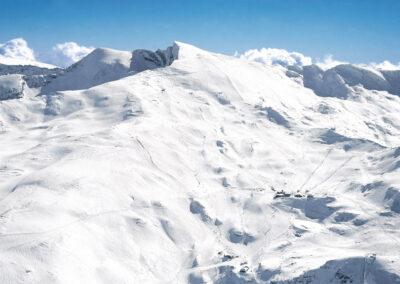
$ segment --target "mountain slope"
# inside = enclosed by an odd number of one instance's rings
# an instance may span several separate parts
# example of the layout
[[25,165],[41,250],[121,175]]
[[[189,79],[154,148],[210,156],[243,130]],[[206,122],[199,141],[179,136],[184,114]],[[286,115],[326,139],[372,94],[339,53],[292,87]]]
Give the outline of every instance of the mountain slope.
[[208,52],[177,42],[175,59],[170,66],[145,71],[84,90],[51,92],[0,102],[0,172],[0,282],[67,283],[272,283],[400,283],[400,261],[399,257],[400,169],[400,97],[384,91],[369,90],[361,86],[350,87],[347,99],[319,96],[285,74],[286,69],[259,64]]
[[57,77],[44,87],[42,91],[46,93],[58,91],[84,89],[110,81],[118,79],[127,75],[130,65],[132,55],[131,52],[126,51],[122,51],[104,48],[97,48],[88,55],[76,63],[67,68],[65,72],[60,76]]

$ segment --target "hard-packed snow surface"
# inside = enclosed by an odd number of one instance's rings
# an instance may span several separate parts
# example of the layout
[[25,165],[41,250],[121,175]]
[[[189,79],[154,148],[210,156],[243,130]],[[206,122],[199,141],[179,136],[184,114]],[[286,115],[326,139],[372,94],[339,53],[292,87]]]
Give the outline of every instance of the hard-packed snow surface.
[[[171,49],[170,61],[165,61],[160,54],[140,53],[155,64],[141,72],[132,70],[131,54],[107,50],[97,50],[39,88],[30,88],[24,96],[0,101],[0,283],[400,283],[400,116],[400,97],[393,91],[399,83],[397,74],[371,73],[348,66],[326,70],[269,66],[204,51],[178,42]],[[305,83],[307,72],[311,72],[312,85]],[[319,87],[330,92],[321,94]]]

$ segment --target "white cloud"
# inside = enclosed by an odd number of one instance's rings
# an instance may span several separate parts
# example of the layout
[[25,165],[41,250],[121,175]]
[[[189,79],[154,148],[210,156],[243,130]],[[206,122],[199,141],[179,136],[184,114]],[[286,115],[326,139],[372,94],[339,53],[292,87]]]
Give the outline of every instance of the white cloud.
[[35,61],[35,58],[33,50],[29,47],[26,41],[22,38],[17,38],[9,41],[3,44],[0,43],[0,55],[2,59],[7,60],[7,59],[12,60],[18,60]]
[[320,61],[317,60],[316,65],[317,65],[324,70],[327,70],[341,64],[352,64],[360,67],[365,68],[372,70],[400,70],[400,61],[397,65],[392,63],[391,62],[386,60],[380,63],[362,63],[358,64],[341,61],[334,59],[332,55],[328,55],[324,57],[324,60]]
[[240,58],[252,61],[254,61],[270,65],[278,65],[287,66],[292,65],[301,66],[308,65],[312,64],[312,59],[300,53],[296,52],[289,52],[283,49],[269,48],[264,48],[260,49],[252,49],[247,51],[239,56]]
[[375,69],[380,70],[400,70],[400,61],[397,65],[392,63],[389,61],[386,60],[380,63],[370,63],[369,65]]
[[[22,65],[31,64],[46,67],[51,66],[36,61],[35,54],[33,50],[29,47],[27,42],[22,38],[17,38],[9,41],[4,44],[0,43],[0,63],[15,65]],[[74,42],[65,42],[54,46],[50,52],[42,54],[39,59],[45,62],[53,64],[57,66],[64,67],[68,66],[78,61],[92,51],[95,48],[89,47],[81,46]]]
[[316,65],[318,65],[321,69],[326,70],[327,70],[341,64],[348,64],[348,62],[342,61],[341,61],[334,59],[333,55],[326,55],[322,61],[318,60],[317,59]]
[[66,42],[55,45],[52,49],[52,52],[50,58],[51,63],[58,66],[62,67],[66,67],[78,61],[84,57],[91,52],[95,48],[91,47],[81,46],[74,42]]
[[[296,52],[290,52],[286,50],[282,49],[270,48],[262,48],[260,49],[251,49],[241,54],[236,51],[234,54],[234,56],[245,60],[254,61],[270,65],[280,65],[286,67],[290,65],[300,66],[304,66],[309,65],[314,63],[324,70],[327,70],[341,64],[352,64],[348,62],[335,59],[332,55],[326,55],[322,60],[318,59],[313,59],[300,53]],[[387,60],[380,63],[357,64],[351,63],[357,66],[373,70],[400,70],[400,61],[397,65]]]

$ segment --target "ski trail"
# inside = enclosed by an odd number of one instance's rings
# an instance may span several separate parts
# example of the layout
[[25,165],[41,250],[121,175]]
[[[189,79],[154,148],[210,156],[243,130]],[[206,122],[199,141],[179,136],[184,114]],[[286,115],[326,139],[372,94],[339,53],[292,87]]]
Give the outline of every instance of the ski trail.
[[309,190],[313,190],[318,187],[324,184],[325,183],[341,170],[342,168],[354,158],[354,156],[352,156],[348,158],[341,164],[329,175],[321,182],[317,184]]
[[304,182],[297,191],[298,192],[300,192],[304,187],[311,179],[314,175],[325,162],[332,151],[333,150],[332,148],[328,150],[324,157],[316,167],[310,174],[306,179]]

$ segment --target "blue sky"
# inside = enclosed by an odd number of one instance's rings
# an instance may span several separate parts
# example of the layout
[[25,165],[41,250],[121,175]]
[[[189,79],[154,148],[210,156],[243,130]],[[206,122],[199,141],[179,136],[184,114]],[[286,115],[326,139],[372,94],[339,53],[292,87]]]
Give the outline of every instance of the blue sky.
[[115,0],[111,1],[67,0],[0,0],[0,43],[16,37],[24,37],[37,54],[44,53],[57,43],[74,41],[82,45],[130,50],[138,48],[162,48],[177,40],[190,43],[205,49],[228,54],[253,48],[269,47],[282,48],[292,51],[297,51],[314,58],[322,58],[328,54],[333,54],[335,58],[356,63],[389,60],[395,62],[400,62],[400,1],[396,0],[338,0],[334,1],[322,0],[223,0],[205,0],[191,1],[187,0],[141,1]]

